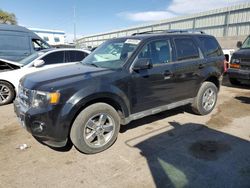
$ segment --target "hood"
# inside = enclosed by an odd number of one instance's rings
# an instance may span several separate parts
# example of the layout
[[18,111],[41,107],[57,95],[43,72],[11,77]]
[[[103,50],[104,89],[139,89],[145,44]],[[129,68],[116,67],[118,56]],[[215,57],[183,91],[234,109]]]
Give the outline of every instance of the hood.
[[13,70],[21,68],[22,64],[21,64],[17,62],[12,61],[3,59],[0,58],[0,72],[6,71]]
[[101,74],[105,74],[106,72],[110,72],[112,71],[104,68],[98,68],[93,66],[93,67],[88,65],[84,65],[81,63],[75,63],[77,64],[65,65],[61,66],[52,68],[37,72],[26,75],[21,81],[22,85],[26,88],[34,90],[36,90],[42,86],[48,86],[45,88],[50,89],[56,89],[56,88],[60,89],[63,85],[72,84],[77,81],[91,78]]
[[234,51],[233,58],[246,59],[250,59],[250,49],[239,49],[239,50],[235,52]]

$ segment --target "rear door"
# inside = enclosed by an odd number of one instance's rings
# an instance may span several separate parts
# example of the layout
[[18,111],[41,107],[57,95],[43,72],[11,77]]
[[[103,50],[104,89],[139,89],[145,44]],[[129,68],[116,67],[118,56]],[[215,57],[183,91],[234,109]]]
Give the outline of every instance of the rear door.
[[198,37],[204,52],[204,54],[207,60],[206,62],[206,66],[210,66],[214,68],[216,68],[220,71],[216,71],[222,73],[224,70],[224,60],[225,58],[222,50],[219,44],[215,38],[211,36],[200,36]]
[[175,97],[174,101],[177,101],[195,97],[198,89],[200,85],[201,79],[199,72],[200,70],[204,68],[204,65],[205,61],[202,53],[198,46],[197,41],[192,37],[187,36],[183,37],[177,36],[179,37],[174,38],[176,57],[174,68],[174,77],[176,85],[176,90]]
[[2,31],[0,31],[0,57],[4,59],[15,61],[18,61],[22,59],[31,54],[30,47],[29,38],[26,33],[22,32]]

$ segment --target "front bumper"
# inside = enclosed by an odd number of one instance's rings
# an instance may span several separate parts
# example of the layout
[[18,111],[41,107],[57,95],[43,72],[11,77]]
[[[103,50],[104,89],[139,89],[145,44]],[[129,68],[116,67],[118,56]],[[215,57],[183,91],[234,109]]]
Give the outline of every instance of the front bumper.
[[229,77],[232,78],[234,78],[244,80],[250,80],[250,71],[248,70],[235,69],[229,68],[227,72]]
[[33,108],[29,108],[29,109],[22,106],[18,101],[19,100],[15,100],[14,103],[14,110],[21,125],[24,128],[34,136],[35,138],[43,143],[52,147],[62,147],[66,145],[67,144],[68,136],[67,138],[68,133],[66,131],[65,126],[61,125],[60,124],[60,120],[58,120],[58,111],[57,109],[53,107],[49,107],[45,109],[39,108],[40,109]]

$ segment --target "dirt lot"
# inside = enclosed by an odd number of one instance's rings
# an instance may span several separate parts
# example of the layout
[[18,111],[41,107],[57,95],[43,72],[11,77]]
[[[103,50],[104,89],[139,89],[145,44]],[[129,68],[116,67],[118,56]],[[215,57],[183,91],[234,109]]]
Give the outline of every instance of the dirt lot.
[[[139,120],[122,127],[117,141],[111,148],[104,152],[94,155],[81,154],[73,146],[70,150],[62,151],[56,151],[39,143],[18,124],[11,105],[0,107],[1,120],[0,129],[0,168],[0,187],[105,187],[109,188],[116,187],[211,187],[250,187],[250,86],[245,86],[236,88],[225,82],[220,92],[217,106],[213,113],[203,117],[192,114],[188,107],[183,107]],[[23,150],[16,149],[19,144],[27,143],[30,148]]]

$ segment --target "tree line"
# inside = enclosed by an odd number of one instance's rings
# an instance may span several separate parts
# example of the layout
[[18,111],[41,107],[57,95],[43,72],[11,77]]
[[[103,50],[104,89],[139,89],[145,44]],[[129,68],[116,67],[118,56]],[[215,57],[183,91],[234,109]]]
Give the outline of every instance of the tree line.
[[4,24],[8,24],[17,25],[17,19],[15,15],[15,14],[4,11],[0,9],[0,23]]

